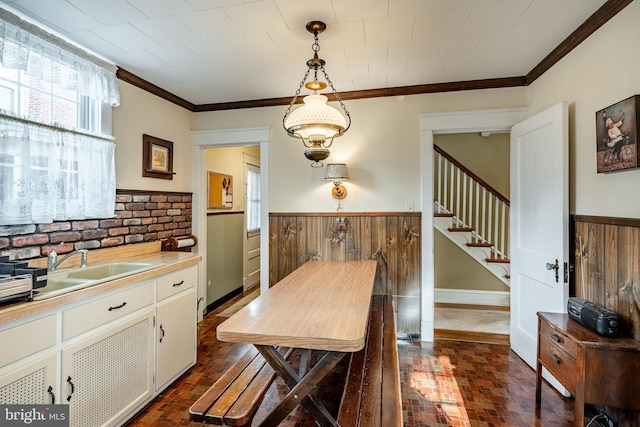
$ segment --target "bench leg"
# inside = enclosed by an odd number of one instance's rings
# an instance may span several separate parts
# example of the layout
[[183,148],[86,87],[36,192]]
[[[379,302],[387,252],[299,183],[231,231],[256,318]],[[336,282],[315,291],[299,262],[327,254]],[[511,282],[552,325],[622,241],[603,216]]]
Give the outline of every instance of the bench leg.
[[326,352],[318,362],[301,378],[275,348],[270,346],[256,345],[256,347],[278,375],[282,378],[291,390],[283,400],[262,422],[259,426],[276,426],[297,406],[301,404],[310,412],[321,427],[338,426],[337,422],[320,402],[310,393],[317,388],[317,384],[339,363],[346,353],[336,352]]

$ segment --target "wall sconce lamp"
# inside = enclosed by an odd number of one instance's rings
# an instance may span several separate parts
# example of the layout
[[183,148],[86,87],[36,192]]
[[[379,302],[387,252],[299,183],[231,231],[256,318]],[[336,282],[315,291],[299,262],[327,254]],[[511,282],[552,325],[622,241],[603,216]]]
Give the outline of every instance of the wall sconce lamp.
[[342,180],[349,180],[347,165],[343,163],[336,163],[334,164],[327,164],[325,179],[330,180],[334,182],[334,186],[332,189],[332,196],[336,199],[340,200],[347,196],[347,190],[341,183]]
[[[326,28],[326,24],[320,21],[312,21],[306,24],[306,30],[314,35],[314,41],[312,48],[315,56],[307,61],[307,69],[283,117],[283,126],[289,136],[299,138],[307,149],[304,154],[308,159],[313,161],[312,167],[323,167],[322,160],[326,159],[330,154],[329,150],[334,138],[342,135],[349,129],[351,122],[350,115],[325,70],[325,61],[317,56],[320,49],[318,41],[318,34],[323,32]],[[333,98],[339,102],[342,113],[337,109],[327,105],[328,97],[319,93],[320,90],[324,90],[329,85]],[[313,92],[303,98],[304,105],[293,109],[303,86]],[[326,82],[317,80],[319,71],[323,74]],[[313,73],[313,80],[305,83],[310,73]]]

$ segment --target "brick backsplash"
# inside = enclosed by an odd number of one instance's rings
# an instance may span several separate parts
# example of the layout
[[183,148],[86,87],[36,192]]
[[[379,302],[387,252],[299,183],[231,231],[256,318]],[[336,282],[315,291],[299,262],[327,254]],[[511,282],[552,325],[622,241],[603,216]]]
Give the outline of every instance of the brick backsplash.
[[116,190],[115,218],[60,221],[49,224],[35,224],[12,226],[0,226],[0,254],[9,255],[11,259],[29,259],[47,256],[53,247],[61,254],[77,249],[92,249],[105,248],[128,244],[161,240],[168,238],[190,235],[192,231],[192,193],[173,193],[132,190]]

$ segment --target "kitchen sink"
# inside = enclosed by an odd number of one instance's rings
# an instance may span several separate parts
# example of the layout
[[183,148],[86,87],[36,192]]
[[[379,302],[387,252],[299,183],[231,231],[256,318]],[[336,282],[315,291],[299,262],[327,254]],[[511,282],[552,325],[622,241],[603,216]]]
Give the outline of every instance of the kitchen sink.
[[34,295],[34,300],[41,300],[73,291],[124,277],[151,269],[160,266],[160,264],[150,263],[124,262],[110,262],[82,268],[76,268],[56,271],[48,273],[47,284],[44,288],[38,289],[38,293]]
[[114,277],[119,277],[130,273],[147,270],[155,264],[126,262],[112,262],[110,263],[103,264],[82,268],[74,269],[67,273],[65,277],[72,279],[78,279],[97,280],[108,279]]

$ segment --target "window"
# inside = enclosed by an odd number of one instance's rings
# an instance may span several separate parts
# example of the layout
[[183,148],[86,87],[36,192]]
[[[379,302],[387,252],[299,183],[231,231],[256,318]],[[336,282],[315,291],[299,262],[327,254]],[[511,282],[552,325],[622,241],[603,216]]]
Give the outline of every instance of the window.
[[119,105],[119,97],[115,66],[106,63],[0,8],[0,115],[0,225],[47,223],[57,220],[113,217],[115,205],[115,144],[110,129],[111,107]]
[[261,204],[260,197],[260,169],[254,166],[248,165],[246,184],[247,194],[246,207],[247,229],[247,233],[249,236],[260,233],[260,208]]

